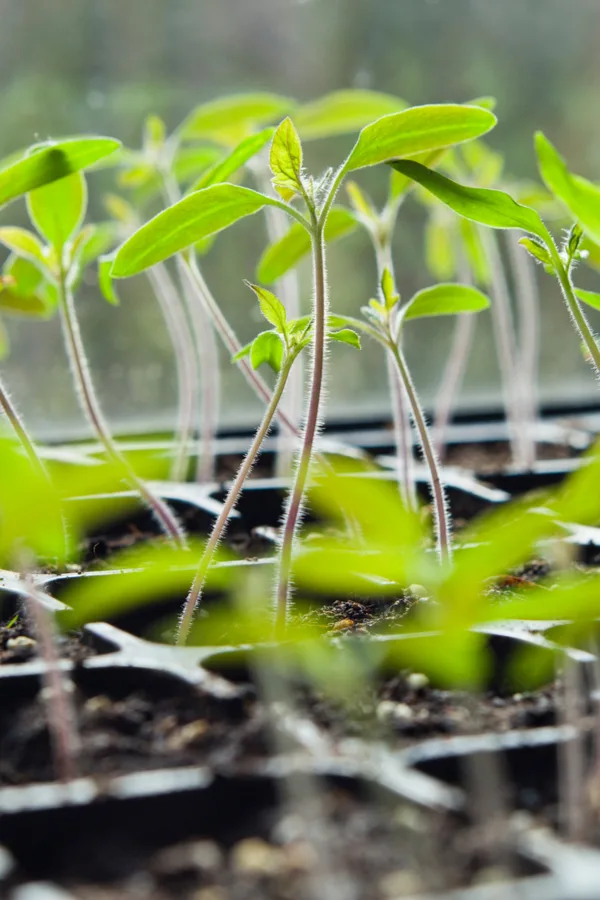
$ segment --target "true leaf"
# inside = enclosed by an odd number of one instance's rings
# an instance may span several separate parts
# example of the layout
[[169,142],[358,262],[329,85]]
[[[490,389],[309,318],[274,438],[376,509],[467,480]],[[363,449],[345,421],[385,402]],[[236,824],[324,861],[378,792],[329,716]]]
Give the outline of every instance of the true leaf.
[[0,230],[0,242],[3,244],[11,251],[30,260],[43,267],[45,263],[44,250],[42,245],[36,235],[25,229],[17,227],[2,227]]
[[470,286],[457,284],[440,284],[420,291],[415,294],[403,309],[403,320],[434,316],[473,313],[485,309],[490,305],[489,300],[485,295],[475,288]]
[[113,261],[112,255],[98,259],[98,285],[103,296],[112,306],[117,306],[121,303],[115,290],[111,272]]
[[30,154],[0,171],[0,206],[42,186],[89,167],[118,150],[121,146],[120,142],[111,138],[98,137],[66,139],[62,141],[52,142],[33,148]]
[[229,184],[217,184],[190,194],[152,219],[135,232],[117,251],[113,265],[112,276],[119,278],[134,275],[207,237],[224,229],[243,217],[254,214],[267,204],[281,206],[280,202],[248,188]]
[[[258,264],[256,276],[258,280],[268,284],[275,282],[298,263],[301,259],[311,252],[311,242],[309,234],[300,223],[294,223],[283,237],[278,241],[270,245],[263,254]],[[357,223],[353,215],[347,210],[341,207],[334,207],[329,214],[325,224],[324,235],[325,241],[329,243],[348,234],[356,229]]]
[[283,360],[284,347],[280,337],[272,331],[264,331],[255,338],[250,347],[250,361],[253,368],[256,369],[265,362],[277,373],[280,371]]
[[244,139],[223,159],[208,167],[191,187],[189,191],[195,191],[219,183],[225,182],[241,168],[265,146],[271,138],[274,132],[274,128],[266,128],[258,134],[250,136]]
[[363,128],[355,145],[344,165],[346,172],[398,158],[453,145],[479,136],[489,131],[496,123],[496,118],[492,113],[482,108],[448,104],[411,107],[401,112],[388,115]]
[[347,181],[345,187],[347,192],[352,206],[355,212],[366,220],[372,222],[376,221],[377,217],[377,213],[369,199],[356,182],[352,181]]
[[279,299],[273,293],[266,289],[245,280],[245,284],[257,295],[261,311],[265,319],[277,329],[282,334],[286,332],[287,318],[285,308]]
[[143,146],[146,151],[155,152],[163,146],[166,138],[166,127],[164,121],[157,115],[152,114],[146,117],[144,125]]
[[535,239],[524,237],[519,240],[519,242],[529,253],[534,258],[546,266],[552,266],[552,261],[549,253],[547,249]]
[[393,309],[399,301],[399,296],[395,290],[394,280],[389,268],[385,267],[381,280],[381,288],[385,303],[385,308],[389,310]]
[[354,331],[350,329],[343,329],[339,331],[332,331],[328,332],[329,338],[335,341],[347,344],[357,349],[361,347],[359,335]]
[[545,242],[552,239],[537,212],[516,202],[507,194],[502,191],[468,187],[458,183],[411,160],[399,160],[390,164],[395,169],[411,178],[464,218],[495,228],[508,229],[514,228],[530,232]]
[[309,140],[358,131],[366,125],[383,116],[403,110],[407,105],[404,101],[392,95],[368,90],[350,89],[330,93],[317,100],[300,107],[294,114],[294,121],[302,139]]
[[575,294],[579,300],[596,309],[600,309],[600,293],[590,291],[581,289],[575,289]]
[[37,189],[27,195],[27,204],[30,220],[40,235],[59,252],[66,243],[80,227],[86,212],[87,200],[87,186],[83,173],[76,173]]
[[564,160],[548,139],[539,131],[535,138],[535,143],[541,177],[551,192],[565,205],[587,234],[596,242],[600,242],[600,188],[583,178],[570,173]]
[[258,126],[271,123],[289,112],[296,105],[293,100],[271,93],[248,93],[228,96],[199,106],[192,111],[176,132],[181,138],[192,139],[207,136],[228,139],[235,135],[237,140]]
[[273,176],[272,183],[282,198],[287,201],[302,189],[302,171],[303,155],[300,140],[291,120],[288,116],[280,123],[275,132],[271,146],[269,162]]
[[18,256],[11,256],[3,268],[4,274],[10,276],[11,283],[4,286],[0,294],[0,309],[4,312],[12,314],[45,318],[51,314],[52,309],[41,293],[44,282],[43,276],[39,268],[27,258]]

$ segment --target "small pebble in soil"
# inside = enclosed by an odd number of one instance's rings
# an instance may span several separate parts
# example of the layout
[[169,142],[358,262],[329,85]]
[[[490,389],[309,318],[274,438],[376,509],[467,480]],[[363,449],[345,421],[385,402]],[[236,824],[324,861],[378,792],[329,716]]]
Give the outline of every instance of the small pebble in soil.
[[428,597],[429,593],[426,588],[422,585],[414,583],[416,584],[411,584],[408,588],[408,592],[417,599],[424,599]]
[[17,650],[22,649],[33,650],[37,645],[36,640],[27,636],[22,635],[14,638],[9,638],[6,642],[6,648],[9,650]]
[[181,876],[188,873],[193,874],[200,873],[204,874],[217,872],[223,865],[223,853],[220,847],[212,840],[198,840],[187,843],[168,847],[158,853],[152,862],[152,872],[161,877]]
[[389,700],[383,700],[377,705],[376,712],[377,719],[382,722],[392,723],[396,721],[405,721],[412,718],[414,714],[410,706],[405,703],[399,703]]
[[429,686],[429,678],[423,673],[416,672],[408,675],[406,681],[407,685],[411,690],[416,691],[422,690]]
[[231,863],[233,868],[238,871],[265,876],[276,875],[283,867],[284,860],[282,850],[259,838],[248,838],[241,841],[232,848],[231,855]]
[[415,894],[421,893],[424,887],[423,882],[416,873],[409,870],[397,870],[387,874],[380,879],[378,884],[381,894],[386,898],[398,898]]

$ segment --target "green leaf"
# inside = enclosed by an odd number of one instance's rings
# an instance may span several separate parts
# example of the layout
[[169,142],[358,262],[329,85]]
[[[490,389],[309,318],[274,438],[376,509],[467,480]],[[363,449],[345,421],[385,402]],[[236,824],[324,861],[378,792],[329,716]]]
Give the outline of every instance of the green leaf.
[[283,343],[279,335],[271,331],[265,331],[258,335],[250,345],[250,361],[253,368],[256,369],[265,362],[277,373],[279,373],[283,361],[284,349]]
[[544,242],[551,241],[550,235],[537,212],[516,202],[507,194],[501,191],[468,187],[460,184],[411,160],[401,160],[391,163],[392,167],[411,178],[460,215],[475,222],[491,227],[505,229],[520,229],[536,235]]
[[546,266],[552,267],[553,263],[549,253],[545,246],[532,238],[523,237],[518,242],[528,251],[531,256]]
[[49,317],[53,311],[53,306],[48,303],[42,292],[44,284],[44,279],[40,269],[26,257],[10,256],[3,269],[4,274],[11,277],[12,283],[4,287],[0,294],[0,310],[6,313],[43,318]]
[[118,234],[118,229],[114,222],[103,222],[85,226],[80,233],[77,247],[73,247],[77,255],[80,268],[82,270],[108,251],[116,242]]
[[495,115],[481,108],[447,104],[411,107],[401,112],[385,116],[362,130],[356,144],[344,165],[345,171],[351,171],[401,157],[411,156],[422,152],[451,146],[477,137],[489,131],[496,123]]
[[590,291],[581,289],[575,289],[575,294],[579,300],[596,309],[600,309],[600,293]]
[[267,128],[256,134],[244,139],[223,159],[215,163],[205,170],[189,190],[194,191],[219,183],[225,182],[241,168],[265,146],[274,134],[274,128]]
[[440,284],[417,292],[402,310],[403,320],[434,316],[461,314],[478,312],[489,307],[490,303],[488,298],[476,288],[470,286],[457,284]]
[[[8,333],[6,329],[1,320],[0,321],[0,359],[4,359],[8,355],[10,347],[10,343]],[[0,301],[1,299],[1,291],[0,293]]]
[[594,241],[600,242],[600,188],[583,178],[570,173],[564,159],[542,133],[538,132],[535,137],[535,143],[541,177],[548,188],[567,208],[573,217]]
[[229,184],[217,184],[190,194],[146,223],[121,245],[116,253],[111,276],[119,278],[134,275],[209,236],[223,230],[241,218],[256,213],[267,204],[281,206],[280,202],[248,188]]
[[377,212],[371,203],[369,199],[356,182],[352,181],[347,181],[345,187],[347,192],[353,209],[357,215],[370,222],[376,222],[378,218]]
[[453,244],[451,223],[447,221],[447,217],[442,219],[436,215],[430,215],[427,220],[425,228],[425,259],[428,270],[438,280],[445,281],[453,277],[456,272],[456,263]]
[[29,155],[0,171],[0,207],[17,198],[42,186],[89,167],[95,163],[113,153],[121,147],[120,142],[111,138],[97,137],[89,138],[74,138],[38,145],[30,150]]
[[296,106],[295,101],[272,93],[249,93],[229,96],[203,104],[194,109],[177,130],[177,135],[186,140],[204,137],[214,137],[222,140],[226,143],[236,142],[258,126],[268,124],[285,115]]
[[256,295],[259,301],[261,311],[265,319],[276,328],[276,330],[282,334],[286,333],[287,319],[285,308],[279,299],[270,291],[246,280],[245,283]]
[[36,263],[40,266],[45,267],[46,261],[44,254],[44,249],[36,235],[25,229],[17,227],[0,227],[0,242],[12,252],[29,260]]
[[40,235],[59,253],[67,242],[79,229],[84,219],[87,205],[87,189],[85,177],[82,173],[76,173],[37,189],[27,195],[27,204],[30,220]]
[[[259,261],[256,275],[257,279],[268,284],[275,282],[296,265],[300,260],[311,252],[311,243],[310,236],[304,227],[299,223],[294,223],[282,238],[268,247]],[[326,220],[324,232],[325,241],[329,243],[350,233],[357,228],[357,222],[353,215],[347,210],[341,207],[333,207]]]
[[403,110],[408,106],[404,101],[392,95],[368,90],[350,89],[330,93],[317,100],[302,106],[294,112],[294,120],[299,133],[305,141],[358,131],[366,125],[383,116]]
[[400,300],[399,296],[395,289],[394,280],[389,268],[385,267],[381,279],[381,289],[383,297],[385,301],[385,308],[389,310],[393,309]]
[[328,332],[328,335],[331,340],[347,344],[357,349],[361,349],[361,345],[359,335],[354,331],[350,329],[343,329],[339,331],[332,331]]
[[272,181],[273,185],[284,201],[288,201],[297,193],[302,192],[302,173],[303,155],[300,140],[291,120],[288,116],[280,123],[275,132],[271,146],[269,163],[273,176]]
[[[393,168],[390,171],[390,177],[388,205],[398,206],[406,194],[415,187],[414,182],[409,178]],[[433,168],[445,155],[448,152],[447,147],[435,150],[413,155],[411,158],[416,161],[429,168]]]
[[102,257],[98,260],[98,283],[101,293],[108,303],[114,306],[118,306],[120,302],[119,298],[115,290],[113,280],[111,275],[111,271],[113,263],[113,255]]
[[153,153],[163,147],[166,137],[166,126],[163,120],[157,115],[152,114],[147,116],[144,123],[143,140],[143,144],[144,150]]

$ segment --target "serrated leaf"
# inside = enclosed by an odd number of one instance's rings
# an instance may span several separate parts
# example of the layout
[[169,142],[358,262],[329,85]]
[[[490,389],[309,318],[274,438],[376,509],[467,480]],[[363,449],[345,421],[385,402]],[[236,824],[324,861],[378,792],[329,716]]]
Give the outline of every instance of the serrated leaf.
[[0,206],[7,204],[18,197],[73,173],[89,167],[113,153],[121,147],[120,142],[111,138],[92,137],[88,138],[72,138],[61,141],[51,142],[31,148],[29,155],[0,171]]
[[428,270],[437,280],[446,281],[454,276],[456,272],[456,263],[450,223],[446,219],[442,220],[437,215],[429,215],[425,227],[425,259]]
[[300,135],[305,141],[358,131],[366,125],[385,115],[401,111],[408,106],[404,101],[392,95],[368,90],[351,89],[332,92],[297,109],[294,115],[294,120]]
[[273,293],[266,289],[245,280],[245,284],[254,292],[258,299],[261,312],[265,319],[271,324],[282,334],[286,332],[287,318],[285,308],[281,302]]
[[85,177],[82,173],[76,173],[30,192],[27,196],[27,206],[30,220],[40,235],[59,253],[67,242],[78,230],[84,220],[87,204],[87,187]]
[[228,184],[217,184],[190,194],[152,219],[135,232],[117,251],[113,265],[112,276],[118,278],[134,275],[209,236],[225,229],[240,219],[257,212],[267,204],[280,206],[278,201],[245,187]]
[[331,340],[347,344],[357,349],[361,349],[361,345],[359,335],[354,331],[350,329],[343,329],[339,331],[329,331],[328,335]]
[[575,289],[575,294],[579,300],[596,309],[600,309],[600,293],[581,289]]
[[483,293],[471,286],[456,284],[440,284],[420,291],[415,294],[402,310],[403,321],[417,318],[478,312],[489,307],[490,301]]
[[567,208],[575,220],[577,220],[585,232],[596,242],[600,242],[600,188],[582,177],[571,174],[564,159],[542,133],[538,132],[535,137],[535,143],[541,177],[548,188]]
[[271,123],[285,115],[297,105],[294,100],[267,92],[232,95],[203,104],[194,109],[177,130],[177,135],[186,140],[204,137],[215,137],[226,142],[236,142],[257,127]]
[[44,249],[36,235],[25,229],[17,227],[0,227],[0,243],[4,244],[10,251],[28,259],[43,267],[45,263]]
[[524,237],[519,240],[519,242],[530,254],[534,258],[546,266],[552,266],[552,261],[549,253],[546,248],[535,239]]
[[456,212],[463,217],[487,226],[502,229],[519,229],[536,235],[544,242],[551,241],[550,235],[537,212],[531,208],[520,205],[507,194],[501,191],[468,187],[458,183],[412,160],[400,160],[389,164],[395,169],[411,178]]
[[190,188],[190,192],[195,191],[214,184],[225,182],[258,153],[262,150],[274,134],[274,128],[266,128],[256,135],[252,135],[244,139],[223,159],[208,167]]
[[296,193],[301,192],[302,186],[302,172],[303,156],[300,140],[291,120],[288,116],[278,126],[273,137],[269,158],[270,166],[273,177],[272,181],[274,186],[284,200],[288,201]]
[[256,369],[264,363],[268,364],[276,373],[279,373],[283,361],[284,349],[283,343],[278,334],[272,331],[264,331],[255,338],[250,347],[250,361],[253,368]]
[[450,104],[411,107],[401,112],[385,116],[362,130],[356,144],[344,165],[345,171],[351,171],[402,157],[412,156],[418,153],[447,147],[478,137],[487,132],[496,124],[496,117],[486,109]]
[[98,283],[101,293],[108,303],[114,306],[120,305],[120,300],[115,290],[111,272],[113,261],[112,255],[98,259]]
[[[256,274],[257,279],[265,283],[270,284],[278,280],[301,260],[311,252],[311,245],[310,236],[304,227],[299,223],[294,223],[282,238],[268,247],[259,261]],[[354,231],[357,227],[356,219],[349,211],[341,207],[333,207],[326,220],[324,232],[325,243],[330,243]]]

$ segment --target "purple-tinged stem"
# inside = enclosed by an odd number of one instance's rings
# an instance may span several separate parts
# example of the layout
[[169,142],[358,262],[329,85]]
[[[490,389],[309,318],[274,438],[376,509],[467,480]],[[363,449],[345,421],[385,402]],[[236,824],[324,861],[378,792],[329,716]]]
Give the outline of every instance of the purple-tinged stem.
[[506,238],[519,314],[520,333],[518,362],[521,373],[521,389],[520,400],[526,425],[524,433],[524,451],[528,468],[533,468],[536,458],[535,428],[539,415],[537,391],[540,338],[539,315],[539,295],[534,262],[519,244],[512,232],[506,232]]
[[293,361],[291,358],[283,367],[277,381],[275,389],[252,444],[243,460],[207,542],[189,593],[185,603],[179,623],[177,635],[177,644],[182,646],[186,643],[195,611],[200,601],[209,568],[215,552],[228,524],[228,520],[259,453],[264,440],[270,429],[290,373]]
[[99,441],[103,446],[109,458],[123,473],[123,477],[139,495],[156,517],[164,531],[173,543],[183,547],[186,543],[185,534],[176,517],[169,507],[160,497],[156,495],[144,481],[138,477],[133,468],[115,444],[100,408],[89,369],[71,292],[66,285],[64,275],[61,271],[58,281],[59,306],[67,354],[70,362],[82,409]]
[[312,350],[312,370],[308,409],[300,453],[293,484],[284,518],[276,594],[275,629],[275,637],[282,637],[286,627],[289,602],[292,560],[295,534],[299,519],[313,452],[314,443],[320,423],[320,414],[325,372],[325,342],[328,307],[325,260],[325,249],[322,224],[318,224],[312,236],[314,285],[314,320]]
[[77,759],[81,749],[81,744],[77,730],[75,709],[72,700],[72,684],[66,673],[62,673],[55,637],[51,613],[43,604],[44,597],[38,593],[28,577],[24,577],[23,582],[26,594],[27,613],[36,637],[40,645],[40,654],[45,664],[42,673],[43,690],[41,696],[46,709],[47,722],[56,774],[58,780],[64,783],[71,781],[78,776]]
[[178,292],[165,265],[160,263],[150,269],[147,274],[159,304],[175,354],[178,385],[178,412],[176,430],[176,442],[170,476],[172,481],[184,481],[187,476],[191,441],[193,437],[195,417],[198,404],[198,383],[194,345],[190,335],[186,313]]
[[400,349],[396,342],[390,340],[389,347],[410,403],[411,413],[419,439],[422,452],[429,470],[433,500],[438,553],[442,561],[449,561],[452,555],[450,525],[442,480],[439,466],[433,445],[430,438],[425,418],[407,366]]

